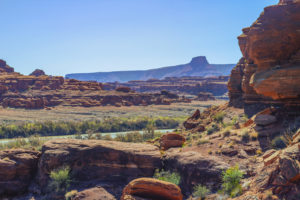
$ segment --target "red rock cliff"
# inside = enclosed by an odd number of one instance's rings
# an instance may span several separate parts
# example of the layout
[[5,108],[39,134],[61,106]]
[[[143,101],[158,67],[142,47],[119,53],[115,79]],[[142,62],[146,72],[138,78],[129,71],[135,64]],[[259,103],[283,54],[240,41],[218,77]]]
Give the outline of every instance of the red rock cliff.
[[240,47],[243,57],[233,70],[228,84],[230,100],[230,105],[237,107],[244,107],[250,114],[270,105],[300,108],[300,0],[280,0],[279,4],[267,7],[257,20],[249,27],[243,29],[243,34],[238,37]]

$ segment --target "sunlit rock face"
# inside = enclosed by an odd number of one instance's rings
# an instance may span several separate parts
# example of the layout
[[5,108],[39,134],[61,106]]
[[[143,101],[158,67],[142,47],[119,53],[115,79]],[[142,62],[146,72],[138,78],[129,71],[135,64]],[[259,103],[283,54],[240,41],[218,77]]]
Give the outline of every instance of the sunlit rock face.
[[243,34],[238,37],[240,47],[243,57],[237,65],[232,71],[230,80],[228,85],[230,100],[230,105],[237,107],[244,107],[249,110],[256,111],[271,104],[289,107],[300,107],[300,0],[281,0],[277,5],[266,7],[258,19],[249,27],[243,29]]

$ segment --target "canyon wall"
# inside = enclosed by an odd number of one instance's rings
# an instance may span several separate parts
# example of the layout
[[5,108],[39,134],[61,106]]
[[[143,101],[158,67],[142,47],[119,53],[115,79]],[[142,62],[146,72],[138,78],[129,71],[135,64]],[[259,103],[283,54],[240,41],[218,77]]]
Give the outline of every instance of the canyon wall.
[[258,19],[249,27],[243,29],[243,34],[238,37],[240,47],[243,57],[232,71],[228,85],[230,101],[230,105],[236,107],[244,107],[246,112],[251,115],[264,108],[269,106],[284,107],[292,112],[298,111],[300,106],[300,0],[282,0],[276,5],[266,7]]

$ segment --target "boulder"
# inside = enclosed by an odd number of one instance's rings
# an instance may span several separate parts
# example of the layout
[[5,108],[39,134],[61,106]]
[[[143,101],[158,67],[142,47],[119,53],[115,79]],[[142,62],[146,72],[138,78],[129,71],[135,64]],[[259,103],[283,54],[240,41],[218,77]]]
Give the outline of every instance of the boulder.
[[160,141],[160,147],[164,150],[168,150],[169,148],[178,147],[182,147],[183,143],[184,145],[185,140],[184,136],[181,135],[176,133],[168,133],[161,136]]
[[13,149],[11,150],[4,150],[0,151],[0,196],[7,195],[12,195],[21,194],[26,192],[37,170],[38,164],[38,160],[40,156],[40,153],[36,151],[20,149]]
[[182,200],[183,198],[183,194],[182,196],[181,190],[177,185],[167,182],[151,178],[140,178],[132,181],[123,189],[123,193],[121,199],[122,200],[127,200],[131,199],[132,200],[139,199],[139,197],[146,199],[152,200],[153,199],[176,200]]
[[201,110],[197,109],[194,114],[183,123],[183,126],[188,130],[195,128],[199,125],[199,121],[198,120],[200,119],[201,113],[200,115],[200,111]]
[[58,140],[52,140],[45,143],[42,148],[42,155],[39,162],[39,182],[42,187],[46,186],[49,179],[49,173],[53,170],[65,165],[69,166],[72,170],[72,174],[75,179],[79,181],[89,181],[93,180],[110,181],[116,181],[119,185],[123,182],[127,182],[138,177],[152,177],[156,168],[161,168],[161,161],[159,149],[156,147],[148,144],[128,143],[117,142],[111,141],[91,140],[60,139]]
[[93,188],[87,189],[79,192],[71,199],[74,200],[116,200],[116,198],[111,194],[104,189],[105,188],[99,187],[95,187]]

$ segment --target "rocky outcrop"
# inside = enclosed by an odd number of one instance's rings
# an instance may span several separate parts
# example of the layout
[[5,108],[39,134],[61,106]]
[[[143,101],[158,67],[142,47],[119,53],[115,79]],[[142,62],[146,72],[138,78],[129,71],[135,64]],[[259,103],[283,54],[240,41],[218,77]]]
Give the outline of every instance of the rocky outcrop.
[[[112,106],[145,106],[154,104],[163,105],[168,105],[175,102],[190,102],[190,100],[185,98],[180,98],[177,96],[166,95],[158,93],[153,94],[149,93],[142,94],[134,92],[128,87],[120,87],[115,91],[106,91],[102,90],[102,83],[80,81],[73,79],[65,79],[62,77],[45,75],[43,71],[39,70],[35,70],[30,76],[27,76],[14,72],[7,67],[5,61],[2,61],[2,69],[0,66],[0,103],[3,107],[7,107],[31,109],[41,109],[60,105],[65,106],[78,106],[82,107],[103,106],[111,105]],[[1,74],[1,68],[3,72]]]
[[0,73],[10,73],[14,72],[14,69],[6,64],[6,61],[0,59]]
[[181,190],[177,185],[167,182],[151,178],[140,178],[132,181],[124,188],[121,200],[138,200],[142,198],[146,200],[158,199],[171,200],[182,200],[183,198],[183,194],[182,196]]
[[200,153],[191,151],[185,152],[167,151],[164,160],[164,165],[167,170],[176,171],[181,175],[181,181],[180,186],[185,194],[192,194],[194,186],[200,184],[205,185],[215,191],[219,188],[221,181],[222,172],[227,169],[229,165],[218,158],[213,156],[209,157],[200,155]]
[[300,23],[300,2],[296,0],[290,0],[288,1],[282,1],[277,5],[266,7],[260,17],[255,21],[251,27],[243,29],[243,34],[238,38],[240,47],[244,57],[240,61],[236,67],[232,71],[228,85],[230,100],[230,105],[238,107],[244,106],[246,111],[251,115],[260,110],[271,105],[299,108],[300,96],[300,37],[299,33]]
[[31,76],[42,76],[46,75],[44,71],[40,69],[37,69],[33,71],[30,75]]
[[116,200],[116,198],[111,194],[104,189],[105,188],[99,187],[96,187],[88,189],[78,192],[73,198],[72,196],[71,200]]
[[16,195],[25,192],[33,179],[38,165],[38,160],[40,156],[40,153],[35,151],[19,149],[15,149],[11,150],[6,150],[0,151],[0,196],[7,195]]
[[169,148],[178,147],[182,147],[185,141],[184,135],[183,137],[182,135],[175,133],[168,133],[161,136],[160,141],[160,148],[164,150],[168,150]]
[[271,191],[271,193],[277,196],[276,199],[280,198],[281,199],[289,199],[294,200],[299,199],[300,189],[299,180],[300,182],[300,163],[299,165],[300,157],[300,153],[299,142],[283,150],[277,150],[279,151],[271,150],[267,151],[263,156],[263,165],[259,165],[260,167],[258,170],[257,175],[250,179],[250,190],[245,192],[241,197],[235,198],[241,200],[249,198],[250,196],[255,197],[261,199],[265,199],[264,195],[266,191]]
[[133,90],[140,92],[156,92],[165,91],[177,94],[189,94],[197,96],[200,92],[207,93],[205,92],[211,93],[216,96],[221,96],[228,92],[227,87],[227,82],[230,76],[208,77],[197,77],[194,76],[190,77],[168,77],[160,80],[158,79],[150,79],[146,81],[129,81],[125,83],[112,82],[106,83],[105,82],[103,86],[104,90],[113,90],[121,86],[129,87]]
[[217,99],[212,95],[214,94],[206,92],[201,92],[197,95],[197,99],[200,101],[204,101],[215,100]]
[[39,164],[39,182],[42,187],[46,186],[49,179],[49,173],[54,169],[56,169],[64,165],[68,165],[72,170],[73,177],[78,181],[89,181],[93,180],[110,181],[117,181],[116,183],[120,185],[123,183],[127,183],[133,179],[139,177],[152,177],[156,168],[160,168],[161,164],[160,153],[158,148],[152,145],[144,144],[125,143],[109,141],[90,140],[88,141],[81,140],[61,139],[63,140],[52,141],[54,140],[45,143],[42,149],[42,155]]

